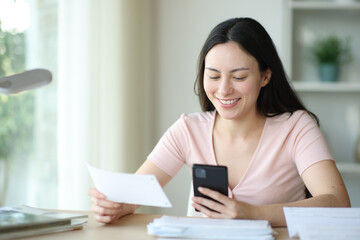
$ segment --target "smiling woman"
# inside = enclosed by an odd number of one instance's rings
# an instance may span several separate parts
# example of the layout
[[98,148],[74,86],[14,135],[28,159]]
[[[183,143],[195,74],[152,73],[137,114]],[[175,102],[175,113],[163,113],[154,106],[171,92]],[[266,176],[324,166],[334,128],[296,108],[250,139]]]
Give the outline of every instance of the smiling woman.
[[[192,206],[206,216],[216,218],[268,219],[273,227],[286,226],[283,211],[283,206],[350,207],[349,198],[344,184],[318,125],[316,116],[307,110],[297,97],[290,85],[272,40],[266,31],[256,20],[249,18],[233,18],[218,24],[210,33],[206,40],[199,57],[197,78],[195,84],[203,112],[184,114],[167,130],[142,166],[138,169],[137,174],[154,174],[162,186],[166,185],[178,172],[185,163],[189,168],[194,164],[221,165],[228,167],[229,185],[228,196],[204,187],[197,188],[200,192],[213,200],[201,197],[192,197]],[[111,202],[102,193],[90,188],[89,192],[93,206],[93,211],[98,221],[108,223],[135,211],[138,206]],[[307,198],[305,192],[307,187],[313,197]]]
[[227,43],[214,46],[208,53],[205,58],[204,89],[208,98],[217,110],[224,118],[229,120],[239,118],[239,115],[250,114],[257,114],[256,107],[257,98],[262,87],[266,86],[271,77],[271,71],[268,69],[263,72],[259,72],[259,67],[256,59],[242,50],[236,42],[231,41]]

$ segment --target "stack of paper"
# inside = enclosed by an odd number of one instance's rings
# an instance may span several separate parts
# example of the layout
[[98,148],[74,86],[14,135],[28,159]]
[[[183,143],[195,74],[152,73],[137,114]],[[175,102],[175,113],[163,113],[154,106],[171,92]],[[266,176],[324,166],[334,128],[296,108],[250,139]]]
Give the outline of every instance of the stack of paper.
[[261,240],[262,239],[268,240],[274,239],[272,234],[273,232],[269,222],[264,220],[228,220],[220,219],[198,218],[164,216],[156,219],[151,223],[147,227],[148,234],[160,237],[196,238],[197,239],[257,239]]
[[87,215],[72,214],[60,212],[48,211],[30,207],[22,205],[23,206],[11,207],[0,207],[0,239],[10,239],[50,233],[74,230],[82,228],[84,223],[86,223],[86,220],[81,220],[78,218],[87,218]]
[[289,235],[291,237],[299,236],[301,240],[315,239],[319,240],[324,239],[328,240],[335,239],[360,239],[360,208],[327,208],[295,207],[290,208],[285,206],[284,211],[286,219]]

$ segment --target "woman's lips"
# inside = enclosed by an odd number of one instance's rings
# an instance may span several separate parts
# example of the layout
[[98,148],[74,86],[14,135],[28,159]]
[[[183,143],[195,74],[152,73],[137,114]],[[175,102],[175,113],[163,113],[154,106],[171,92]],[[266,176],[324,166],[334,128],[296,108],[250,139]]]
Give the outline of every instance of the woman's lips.
[[231,99],[220,99],[218,98],[219,101],[222,107],[226,108],[230,108],[236,105],[237,103],[241,98]]

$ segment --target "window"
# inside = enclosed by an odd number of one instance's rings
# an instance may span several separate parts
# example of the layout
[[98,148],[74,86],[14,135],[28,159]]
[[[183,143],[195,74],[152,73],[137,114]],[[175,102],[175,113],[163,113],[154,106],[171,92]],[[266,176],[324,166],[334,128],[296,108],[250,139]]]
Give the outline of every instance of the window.
[[0,189],[2,198],[0,204],[12,205],[25,204],[47,208],[56,208],[57,196],[57,146],[56,142],[57,120],[57,88],[56,84],[57,62],[57,1],[53,0],[0,0],[0,76],[4,76],[35,68],[47,68],[53,73],[53,83],[43,88],[36,90],[11,96],[0,95],[0,177]]

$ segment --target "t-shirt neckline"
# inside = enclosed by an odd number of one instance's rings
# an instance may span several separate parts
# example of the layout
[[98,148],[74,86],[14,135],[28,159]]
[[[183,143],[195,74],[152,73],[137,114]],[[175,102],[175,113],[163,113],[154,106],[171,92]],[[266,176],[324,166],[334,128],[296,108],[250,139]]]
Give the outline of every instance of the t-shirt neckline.
[[[241,186],[241,185],[244,181],[249,173],[256,159],[256,155],[258,154],[260,147],[262,143],[264,134],[268,124],[268,117],[266,117],[265,120],[264,126],[262,132],[257,146],[251,159],[249,164],[242,177],[232,190],[228,185],[229,195],[231,198],[233,194],[234,190]],[[214,165],[218,165],[218,163],[215,156],[214,146],[213,139],[213,133],[215,124],[216,110],[214,110],[212,114],[212,121],[210,135],[210,148],[212,153],[211,154],[212,158],[211,161]]]

